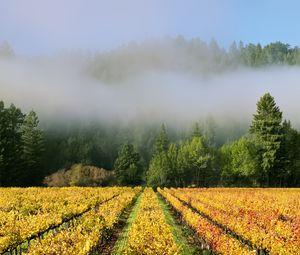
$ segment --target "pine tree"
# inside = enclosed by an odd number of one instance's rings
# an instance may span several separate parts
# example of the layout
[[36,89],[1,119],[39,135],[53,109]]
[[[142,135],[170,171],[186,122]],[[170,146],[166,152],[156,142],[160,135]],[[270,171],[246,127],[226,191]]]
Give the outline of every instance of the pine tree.
[[135,152],[134,148],[132,144],[124,144],[120,149],[118,153],[118,156],[114,164],[114,170],[119,184],[122,185],[136,185],[141,183],[142,171],[142,166],[140,161],[140,157],[139,153]]
[[169,186],[171,183],[171,168],[170,161],[168,155],[169,141],[166,130],[165,125],[162,125],[161,128],[160,133],[156,139],[156,141],[154,145],[153,155],[149,165],[149,169],[147,175],[147,181],[148,185],[157,186]]
[[299,185],[300,169],[300,134],[297,130],[293,128],[290,121],[284,120],[282,127],[282,132],[283,136],[281,146],[280,153],[279,151],[280,159],[280,166],[277,172],[278,186],[295,186]]
[[201,137],[202,136],[199,124],[200,123],[196,122],[193,127],[192,132],[192,137]]
[[154,154],[158,154],[160,153],[168,150],[169,142],[169,141],[166,130],[164,123],[161,127],[159,136],[157,138],[154,147]]
[[182,181],[180,178],[179,172],[178,169],[178,148],[176,144],[175,143],[171,143],[169,146],[167,153],[168,163],[168,170],[167,174],[169,177],[169,182],[171,186],[180,186],[182,182]]
[[4,108],[4,105],[2,101],[0,108],[1,108],[0,133],[0,144],[2,179],[1,184],[5,186],[16,186],[22,184],[22,161],[21,157],[22,153],[21,128],[24,119],[24,115],[22,113],[20,109],[16,108],[13,104],[8,108]]
[[42,130],[38,126],[39,122],[38,117],[34,111],[30,111],[30,113],[25,117],[24,122],[22,126],[22,135],[23,153],[22,157],[24,166],[24,174],[23,172],[24,179],[24,183],[28,185],[34,185],[38,184],[40,180],[39,180],[42,176],[41,162],[44,149],[44,141],[43,134]]
[[277,167],[279,163],[279,156],[278,154],[280,149],[282,137],[282,113],[279,108],[276,104],[274,99],[268,92],[265,95],[261,97],[257,104],[257,112],[254,116],[251,127],[250,128],[250,132],[254,137],[260,149],[261,160],[260,164],[262,172],[262,181],[268,186],[274,184],[274,177]]

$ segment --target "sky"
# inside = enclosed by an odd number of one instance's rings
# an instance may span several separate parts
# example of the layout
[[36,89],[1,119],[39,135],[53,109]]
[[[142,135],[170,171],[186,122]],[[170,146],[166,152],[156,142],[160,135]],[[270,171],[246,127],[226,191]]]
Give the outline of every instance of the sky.
[[[212,72],[213,75],[195,75],[191,72],[174,72],[171,63],[167,70],[148,70],[148,65],[140,63],[140,68],[135,69],[134,62],[131,67],[122,65],[138,52],[126,53],[119,55],[116,62],[114,53],[108,54],[112,59],[103,69],[109,73],[121,67],[126,75],[112,86],[103,80],[97,80],[86,72],[87,68],[80,58],[76,60],[59,58],[27,57],[26,56],[54,55],[62,50],[75,50],[80,49],[95,52],[109,51],[132,42],[141,42],[147,39],[158,39],[168,36],[174,37],[183,36],[188,39],[199,38],[208,42],[213,38],[222,46],[226,48],[234,41],[239,41],[265,44],[277,41],[288,43],[292,46],[300,46],[300,36],[298,32],[300,1],[241,0],[99,0],[0,0],[0,43],[6,40],[20,57],[9,59],[0,59],[0,98],[8,104],[12,102],[25,111],[33,109],[41,116],[55,119],[60,112],[62,120],[67,116],[77,118],[97,116],[101,119],[114,121],[115,116],[127,120],[141,119],[141,116],[155,116],[160,121],[175,116],[170,122],[195,120],[210,115],[231,121],[232,116],[239,121],[250,121],[255,110],[257,100],[266,92],[271,93],[287,118],[300,125],[299,108],[299,93],[300,67],[276,66],[257,69],[241,67],[225,73]],[[180,51],[172,50],[172,59],[179,62],[189,56],[183,56]],[[193,70],[198,70],[197,62],[187,65]]]
[[300,8],[300,1],[294,0],[213,0],[207,1],[199,0],[67,0],[0,0],[0,41],[8,41],[17,53],[27,55],[37,55],[52,54],[64,49],[99,51],[107,51],[129,43],[169,36],[175,37],[181,35],[188,39],[197,37],[208,42],[213,38],[223,47],[228,47],[233,40],[240,41],[266,44],[273,41],[282,41],[293,46],[300,45],[300,35],[297,31],[300,23],[300,16],[298,12]]

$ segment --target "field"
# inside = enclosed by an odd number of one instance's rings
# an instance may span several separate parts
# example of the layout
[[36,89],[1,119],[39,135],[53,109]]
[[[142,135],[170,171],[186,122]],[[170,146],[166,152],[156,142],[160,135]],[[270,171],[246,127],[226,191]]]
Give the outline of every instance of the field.
[[249,189],[243,188],[181,189],[167,188],[154,190],[150,188],[141,189],[141,187],[79,188],[0,188],[0,254],[55,254],[59,255],[102,254],[215,254],[294,254],[300,254],[300,189]]

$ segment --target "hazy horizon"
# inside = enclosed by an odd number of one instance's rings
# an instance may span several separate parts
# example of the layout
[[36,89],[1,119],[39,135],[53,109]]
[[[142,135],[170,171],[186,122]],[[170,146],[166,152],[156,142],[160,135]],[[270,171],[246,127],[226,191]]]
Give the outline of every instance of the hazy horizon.
[[[256,68],[251,68],[241,65],[231,69],[219,71],[214,61],[209,62],[212,53],[208,52],[203,60],[195,62],[194,53],[187,54],[178,50],[177,46],[167,52],[160,54],[166,45],[164,45],[140,46],[138,52],[132,50],[130,46],[95,57],[100,59],[101,69],[112,75],[108,83],[106,76],[95,77],[90,71],[91,67],[97,66],[93,56],[72,56],[30,57],[18,56],[0,59],[0,69],[4,72],[0,73],[1,99],[7,103],[13,103],[27,112],[33,108],[42,120],[66,119],[89,120],[93,119],[110,123],[116,120],[120,120],[124,122],[167,122],[176,124],[184,124],[202,120],[210,116],[221,122],[233,122],[249,123],[256,110],[256,102],[264,93],[269,92],[274,97],[277,104],[283,112],[283,117],[292,121],[294,125],[299,125],[300,121],[297,112],[298,100],[297,96],[299,89],[296,82],[300,79],[300,68],[296,66],[271,66]],[[156,53],[160,58],[153,59]]]
[[293,124],[300,126],[300,119],[297,115],[299,87],[297,83],[300,77],[299,66],[274,65],[255,68],[246,67],[236,59],[226,59],[226,55],[233,41],[251,43],[264,45],[278,41],[289,44],[293,47],[300,44],[300,37],[295,31],[295,25],[299,21],[298,9],[300,2],[293,0],[286,1],[284,5],[279,1],[275,0],[245,2],[236,0],[222,1],[214,0],[210,1],[148,0],[101,1],[93,0],[37,1],[4,0],[0,2],[0,47],[3,40],[8,42],[8,55],[11,54],[9,47],[15,52],[15,56],[6,58],[0,54],[0,88],[1,98],[6,104],[13,103],[27,113],[31,108],[37,112],[42,122],[48,120],[79,120],[83,121],[96,120],[109,123],[118,120],[125,122],[168,122],[180,125],[201,120],[211,116],[221,122],[234,122],[249,123],[256,109],[256,103],[264,93],[270,92],[286,118],[291,120]]

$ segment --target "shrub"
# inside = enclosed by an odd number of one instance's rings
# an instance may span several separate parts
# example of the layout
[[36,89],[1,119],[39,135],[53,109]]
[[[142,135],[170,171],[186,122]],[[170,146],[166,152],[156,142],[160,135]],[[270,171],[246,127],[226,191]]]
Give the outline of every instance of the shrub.
[[74,164],[69,170],[61,169],[54,173],[50,175],[45,177],[43,183],[48,186],[51,187],[76,186],[108,186],[114,184],[114,175],[112,171],[108,171],[104,169],[93,166],[78,164]]

